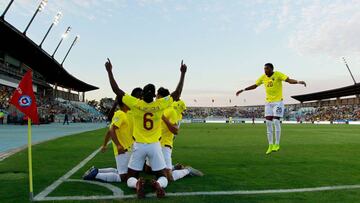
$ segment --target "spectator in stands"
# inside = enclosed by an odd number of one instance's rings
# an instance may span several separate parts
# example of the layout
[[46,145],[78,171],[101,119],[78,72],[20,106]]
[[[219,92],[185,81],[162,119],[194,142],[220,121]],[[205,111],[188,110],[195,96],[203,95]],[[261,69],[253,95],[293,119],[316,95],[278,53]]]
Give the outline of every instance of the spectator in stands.
[[68,126],[69,125],[68,112],[66,111],[65,113],[63,125],[65,125],[66,122]]
[[0,124],[2,125],[4,121],[5,115],[6,114],[2,111],[4,110],[0,110]]

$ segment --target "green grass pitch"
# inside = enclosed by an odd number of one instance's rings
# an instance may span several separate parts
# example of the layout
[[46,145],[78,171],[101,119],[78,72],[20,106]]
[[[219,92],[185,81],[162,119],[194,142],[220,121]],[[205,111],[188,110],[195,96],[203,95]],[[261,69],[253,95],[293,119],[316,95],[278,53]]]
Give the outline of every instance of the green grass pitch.
[[[327,186],[348,185],[360,185],[360,126],[340,125],[283,125],[282,131],[281,150],[270,155],[265,155],[267,144],[265,125],[237,124],[183,124],[175,142],[175,148],[173,152],[173,161],[189,165],[201,170],[205,173],[205,177],[187,177],[176,182],[170,183],[166,191],[174,193],[205,191],[228,191],[307,188]],[[33,146],[34,191],[36,195],[83,160],[102,145],[105,129],[93,131],[61,138]],[[144,200],[129,199],[121,200],[102,200],[98,202],[341,202],[360,202],[360,189],[344,190],[298,193],[240,195],[167,197],[161,200],[151,197]],[[0,202],[28,202],[27,149],[0,162]],[[73,196],[112,195],[111,191],[99,186],[75,182],[64,182],[48,196]],[[107,152],[98,154],[70,178],[75,179],[81,179],[82,174],[92,165],[99,167],[116,167],[110,144]],[[121,188],[125,195],[134,194],[133,190],[127,188],[125,183],[114,184]]]

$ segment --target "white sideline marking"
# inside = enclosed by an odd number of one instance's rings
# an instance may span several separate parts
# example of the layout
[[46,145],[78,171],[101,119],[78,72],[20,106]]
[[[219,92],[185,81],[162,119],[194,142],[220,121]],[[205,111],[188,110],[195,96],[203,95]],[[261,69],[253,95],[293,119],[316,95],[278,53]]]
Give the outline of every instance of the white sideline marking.
[[[166,197],[173,196],[202,196],[225,195],[243,195],[266,194],[289,193],[317,192],[324,191],[344,190],[353,189],[360,189],[360,185],[342,185],[338,186],[329,186],[309,188],[287,189],[279,189],[257,190],[251,190],[229,191],[216,191],[208,192],[204,191],[200,192],[194,192],[172,193],[166,193]],[[134,195],[114,196],[74,196],[52,197],[46,197],[42,199],[36,201],[50,201],[71,200],[94,200],[117,199],[122,199],[133,198],[137,197]],[[145,197],[155,197],[155,194],[149,194]]]
[[187,196],[208,195],[241,195],[262,194],[266,194],[287,193],[298,193],[309,192],[328,191],[339,190],[356,189],[360,189],[360,185],[343,185],[339,186],[327,186],[321,187],[307,188],[287,189],[278,189],[258,190],[250,190],[230,191],[223,191],[203,192],[194,192],[174,193],[167,193],[166,196]]
[[82,161],[76,166],[71,170],[54,182],[33,198],[36,201],[42,200],[53,191],[61,184],[69,178],[81,168],[89,161],[94,157],[95,157],[98,152],[102,149],[100,148],[96,150],[85,159]]
[[105,200],[118,199],[122,199],[134,197],[134,198],[136,197],[135,195],[129,196],[113,196],[110,195],[106,196],[69,196],[51,197],[46,197],[42,199],[37,199],[34,201],[55,201],[72,200]]

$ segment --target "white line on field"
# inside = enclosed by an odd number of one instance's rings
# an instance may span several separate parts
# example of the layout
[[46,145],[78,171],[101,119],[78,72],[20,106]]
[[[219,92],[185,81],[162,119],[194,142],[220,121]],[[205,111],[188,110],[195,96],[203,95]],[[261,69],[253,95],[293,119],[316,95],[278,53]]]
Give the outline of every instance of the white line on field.
[[97,181],[91,181],[76,179],[69,179],[65,181],[68,182],[76,182],[87,183],[101,186],[106,188],[113,192],[113,195],[116,196],[123,196],[124,194],[124,193],[120,188],[115,186],[111,184],[101,182]]
[[89,161],[94,157],[96,156],[96,154],[100,152],[101,148],[100,148],[96,150],[71,170],[54,182],[33,198],[36,201],[42,200],[53,191],[61,184],[69,178],[81,168]]
[[[123,191],[121,189],[110,184],[93,181],[87,181],[75,179],[69,179],[69,178],[100,152],[101,148],[96,150],[71,170],[50,185],[37,195],[34,197],[34,201],[49,201],[72,200],[94,200],[117,199],[122,199],[135,198],[137,195],[123,195]],[[166,193],[166,196],[202,196],[225,195],[243,195],[266,194],[289,193],[298,193],[311,192],[326,191],[343,190],[356,189],[360,189],[360,185],[340,185],[338,186],[328,186],[308,188],[281,189],[254,190],[225,191],[208,191],[190,192],[170,193]],[[107,188],[113,192],[113,195],[97,196],[60,196],[46,197],[61,184],[66,181],[69,182],[81,182],[99,185]],[[154,197],[154,194],[147,194],[146,197]]]
[[[266,194],[289,193],[298,193],[311,192],[328,191],[341,190],[356,189],[360,189],[360,185],[341,185],[339,186],[330,186],[318,187],[308,188],[286,189],[279,189],[257,190],[250,190],[228,191],[209,191],[193,192],[171,193],[166,193],[166,197],[173,196],[202,196],[225,195],[247,195]],[[135,198],[137,195],[130,195],[118,196],[112,195],[114,196],[72,196],[46,197],[37,201],[49,201],[72,200],[97,200],[114,199],[118,199]],[[145,197],[154,197],[154,194],[150,194]]]
[[[45,197],[42,199],[37,199],[34,201],[55,201],[72,200],[105,200],[118,199],[131,198],[127,196],[114,196],[108,195],[106,196],[69,196],[49,197]],[[130,196],[133,197],[135,197],[135,195]]]

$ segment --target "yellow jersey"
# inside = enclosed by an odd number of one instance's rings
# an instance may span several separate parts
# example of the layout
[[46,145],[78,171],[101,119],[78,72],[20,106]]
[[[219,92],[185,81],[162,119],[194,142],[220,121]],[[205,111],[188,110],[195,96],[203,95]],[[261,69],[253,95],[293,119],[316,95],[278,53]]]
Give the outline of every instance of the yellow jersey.
[[[130,150],[133,143],[133,141],[132,137],[130,133],[130,125],[128,117],[126,113],[120,110],[119,110],[114,113],[110,127],[111,129],[114,125],[115,126],[118,128],[115,130],[116,136],[117,138],[122,147],[126,150]],[[119,155],[118,154],[117,148],[113,141],[112,141],[115,156]]]
[[259,86],[262,84],[264,84],[266,92],[266,102],[278,102],[283,100],[282,89],[282,81],[284,81],[289,77],[284,74],[280,72],[276,71],[275,71],[271,77],[269,77],[265,74],[260,77],[256,82],[256,85]]
[[150,103],[146,103],[145,101],[141,100],[126,94],[122,99],[123,103],[131,109],[133,117],[134,122],[133,131],[133,136],[136,142],[143,143],[153,143],[158,142],[161,136],[161,125],[162,117],[163,113],[166,108],[170,107],[173,102],[173,97],[169,96],[156,100]]
[[129,110],[126,112],[127,118],[128,116],[129,125],[129,129],[131,137],[133,137],[134,120],[133,114],[131,110]]
[[[174,135],[168,128],[165,122],[163,120],[161,125],[162,131],[162,133],[160,141],[162,147],[164,147],[166,145],[171,147],[172,149],[173,145]],[[163,115],[169,120],[171,124],[177,124],[179,120],[179,117],[177,113],[173,107],[170,107],[165,110]]]
[[184,102],[185,101],[180,100],[179,101],[173,102],[172,106],[175,110],[178,115],[179,119],[178,117],[179,121],[182,120],[182,113],[186,110],[186,106]]

